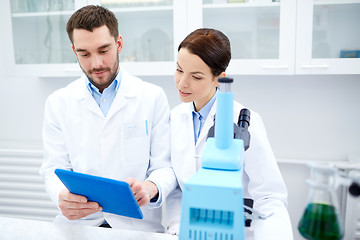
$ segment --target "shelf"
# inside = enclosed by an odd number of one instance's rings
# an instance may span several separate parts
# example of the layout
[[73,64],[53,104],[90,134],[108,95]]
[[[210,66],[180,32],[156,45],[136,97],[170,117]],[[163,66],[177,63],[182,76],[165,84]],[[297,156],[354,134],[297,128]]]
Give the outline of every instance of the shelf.
[[16,18],[21,17],[33,17],[50,16],[68,15],[70,15],[69,16],[73,14],[73,11],[53,11],[49,12],[37,12],[19,13],[14,13],[13,12],[12,17]]
[[[128,13],[147,12],[145,13],[152,12],[160,12],[173,11],[173,7],[171,6],[161,6],[157,7],[149,7],[123,8],[112,8],[111,11],[115,13]],[[47,12],[34,12],[14,13],[13,12],[12,17],[16,18],[19,17],[32,17],[51,16],[68,15],[72,15],[74,11],[51,11]]]
[[204,4],[203,7],[204,9],[208,9],[215,8],[213,9],[224,8],[247,8],[252,7],[250,8],[259,7],[278,7],[280,6],[280,2],[259,3],[254,3],[250,2],[252,3],[237,3],[219,4]]
[[167,6],[163,7],[148,7],[128,8],[110,8],[111,11],[117,16],[118,20],[122,18],[126,18],[130,17],[130,18],[134,17],[138,19],[142,19],[147,18],[154,19],[161,16],[164,17],[164,16],[169,17],[172,21],[173,7],[171,6],[169,7]]
[[314,5],[329,5],[342,4],[340,5],[347,4],[353,4],[360,3],[360,0],[340,0],[342,1],[336,0],[314,0]]
[[293,159],[277,159],[277,162],[283,164],[291,164],[306,165],[309,163],[314,163],[321,164],[330,165],[339,169],[358,170],[360,169],[360,162],[354,161],[328,161],[322,160],[324,161],[318,160],[313,160]]
[[171,6],[159,6],[157,7],[140,7],[128,8],[130,7],[122,8],[110,8],[111,11],[115,13],[121,13],[125,12],[129,13],[134,12],[149,12],[166,11],[173,11],[173,7]]

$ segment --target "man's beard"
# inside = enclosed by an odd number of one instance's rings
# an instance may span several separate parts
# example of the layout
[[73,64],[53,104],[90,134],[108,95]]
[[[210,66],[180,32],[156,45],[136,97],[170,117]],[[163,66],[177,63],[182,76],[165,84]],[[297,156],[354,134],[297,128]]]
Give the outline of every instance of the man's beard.
[[[94,68],[86,72],[84,70],[80,64],[80,62],[79,61],[79,65],[82,70],[85,74],[91,83],[98,88],[102,87],[100,86],[89,76],[94,72],[109,71],[110,73],[111,69],[110,67],[100,68]],[[110,77],[106,83],[102,84],[102,86],[106,85],[106,87],[107,87],[112,83],[116,76],[118,72],[119,66],[119,57],[117,54],[117,60],[114,66],[114,72]]]

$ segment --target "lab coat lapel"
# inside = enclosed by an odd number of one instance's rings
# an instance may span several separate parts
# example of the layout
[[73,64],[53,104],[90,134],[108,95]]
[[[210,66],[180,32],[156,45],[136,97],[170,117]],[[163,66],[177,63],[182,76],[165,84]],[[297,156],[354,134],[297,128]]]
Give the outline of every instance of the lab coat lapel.
[[103,118],[105,118],[105,117],[100,108],[97,104],[95,100],[91,94],[89,92],[88,96],[86,96],[83,103],[88,109],[89,110],[99,116]]
[[128,101],[128,98],[135,97],[137,93],[136,88],[135,81],[133,81],[132,76],[122,69],[122,79],[119,87],[113,102],[108,113],[107,118],[108,119],[109,119],[124,107],[125,107]]
[[206,142],[207,137],[209,129],[214,125],[214,118],[216,111],[216,101],[215,101],[207,117],[200,133],[200,135],[196,144],[196,147],[203,144],[204,140]]
[[127,90],[125,90],[120,86],[112,104],[107,115],[107,118],[110,119],[113,115],[119,111],[126,105],[127,101],[127,100],[124,94],[122,93]]
[[187,156],[185,156],[184,167],[187,171],[185,172],[189,175],[184,179],[188,179],[189,178],[196,173],[196,161],[197,157],[195,156],[196,154],[194,142],[194,131],[193,124],[192,113],[190,110],[190,114],[187,114],[183,117],[185,117],[184,121],[187,126],[187,130],[188,128],[190,130],[186,132],[190,134],[191,135],[187,136],[188,141],[185,142],[187,142],[189,151],[188,150],[189,155]]
[[100,108],[97,104],[95,100],[87,88],[86,83],[85,75],[81,75],[83,76],[75,82],[76,86],[73,91],[72,93],[72,97],[77,100],[82,102],[87,109],[97,115],[103,118],[104,118],[104,116]]
[[189,103],[184,105],[182,111],[180,114],[176,116],[176,119],[171,119],[173,126],[183,126],[185,127],[177,128],[173,129],[172,135],[177,136],[172,143],[176,145],[176,152],[174,151],[171,153],[176,155],[176,160],[172,162],[175,171],[178,176],[179,185],[182,188],[185,181],[195,174],[197,170],[197,161],[195,149],[194,138],[193,122],[192,117],[192,109]]

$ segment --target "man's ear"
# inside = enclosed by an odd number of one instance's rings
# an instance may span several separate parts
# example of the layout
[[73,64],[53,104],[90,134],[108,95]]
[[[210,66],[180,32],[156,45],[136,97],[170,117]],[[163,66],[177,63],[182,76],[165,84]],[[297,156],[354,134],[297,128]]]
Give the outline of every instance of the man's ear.
[[119,35],[116,42],[117,42],[117,50],[118,54],[120,54],[122,50],[123,46],[123,40],[121,36]]
[[76,56],[77,56],[77,53],[73,44],[71,46],[73,51]]

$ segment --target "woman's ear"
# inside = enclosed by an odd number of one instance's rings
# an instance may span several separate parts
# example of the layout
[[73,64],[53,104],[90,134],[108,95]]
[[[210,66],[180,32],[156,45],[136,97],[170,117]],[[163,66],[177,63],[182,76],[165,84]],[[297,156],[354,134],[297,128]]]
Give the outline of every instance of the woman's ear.
[[226,74],[227,73],[223,72],[221,73],[216,77],[216,81],[215,86],[218,87],[219,85],[218,79],[226,76]]
[[226,73],[225,72],[222,72],[217,76],[216,80],[218,81],[219,78],[222,78],[226,76]]
[[219,74],[221,75],[218,76],[218,78],[222,78],[226,76],[226,74],[227,73],[223,72]]

